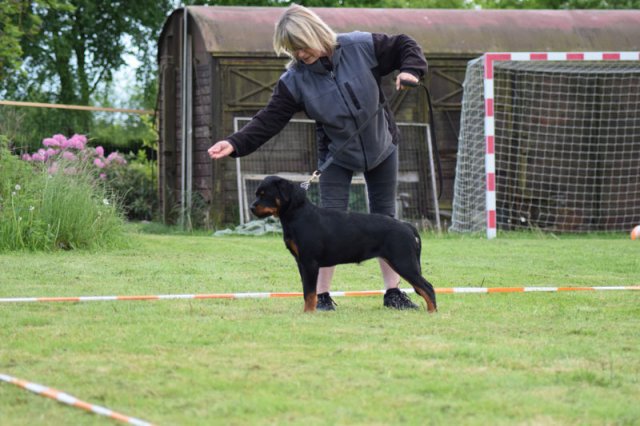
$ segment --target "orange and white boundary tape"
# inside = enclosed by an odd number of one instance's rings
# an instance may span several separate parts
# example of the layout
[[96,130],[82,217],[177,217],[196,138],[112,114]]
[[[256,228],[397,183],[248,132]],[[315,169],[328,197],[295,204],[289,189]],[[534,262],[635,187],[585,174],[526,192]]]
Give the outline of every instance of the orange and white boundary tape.
[[89,412],[107,417],[129,424],[140,426],[150,426],[153,424],[140,419],[124,415],[104,407],[88,403],[78,399],[64,392],[38,384],[19,379],[5,374],[0,374],[0,380],[17,386],[30,391],[39,395],[44,396],[65,404],[82,409]]
[[[66,297],[30,297],[0,298],[0,303],[56,302],[80,302],[158,300],[185,299],[255,299],[303,297],[303,292],[249,292],[247,293],[228,293],[194,294],[142,295],[120,296],[88,296]],[[640,291],[640,286],[602,286],[598,287],[462,287],[440,288],[435,289],[436,294],[474,294],[545,292],[607,291],[620,291],[633,290]],[[367,291],[333,291],[329,293],[333,297],[349,297],[383,295],[385,290],[369,290]],[[414,293],[413,288],[402,290],[408,293]]]

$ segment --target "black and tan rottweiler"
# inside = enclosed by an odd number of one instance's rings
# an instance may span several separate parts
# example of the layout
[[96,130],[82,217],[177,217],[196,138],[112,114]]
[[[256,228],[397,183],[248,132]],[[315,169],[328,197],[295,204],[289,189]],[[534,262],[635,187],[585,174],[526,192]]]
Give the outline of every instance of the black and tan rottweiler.
[[302,281],[305,304],[304,311],[315,311],[317,300],[316,287],[319,268],[348,263],[357,263],[376,257],[384,259],[399,275],[413,286],[415,290],[425,301],[429,312],[435,312],[437,308],[434,287],[422,276],[420,263],[421,239],[415,227],[387,216],[375,214],[347,213],[317,207],[307,199],[305,191],[297,184],[276,176],[269,176],[262,181],[256,192],[256,198],[250,207],[253,214],[260,218],[272,215],[279,218],[282,224],[285,244],[296,260]]

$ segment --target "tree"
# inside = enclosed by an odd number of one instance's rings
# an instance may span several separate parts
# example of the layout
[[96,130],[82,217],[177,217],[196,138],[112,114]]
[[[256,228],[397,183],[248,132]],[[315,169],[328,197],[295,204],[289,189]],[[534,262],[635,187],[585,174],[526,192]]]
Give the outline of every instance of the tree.
[[20,46],[22,50],[23,68],[30,78],[26,80],[17,76],[2,83],[5,90],[12,92],[13,97],[22,98],[36,94],[42,99],[63,103],[89,105],[93,95],[100,83],[111,82],[114,70],[123,65],[123,54],[127,52],[135,54],[148,70],[154,67],[155,42],[166,16],[172,8],[171,0],[106,1],[86,0],[52,0],[48,1],[29,1],[15,2],[22,13],[32,17],[37,24],[37,31],[22,34]]
[[[29,2],[15,1],[4,1],[0,3],[0,81],[5,80],[10,75],[18,71],[22,63],[23,53],[21,42],[24,37],[35,35],[39,30],[41,23],[40,18],[31,11]],[[41,6],[49,2],[38,1],[33,2]]]
[[477,5],[483,8],[514,9],[593,9],[635,9],[640,8],[640,0],[473,0]]

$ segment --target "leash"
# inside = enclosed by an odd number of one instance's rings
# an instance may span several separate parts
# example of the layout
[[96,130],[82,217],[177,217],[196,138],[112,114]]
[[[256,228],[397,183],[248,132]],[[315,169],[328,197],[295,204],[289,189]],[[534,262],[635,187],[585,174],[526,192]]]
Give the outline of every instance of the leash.
[[[326,159],[324,163],[315,170],[307,181],[301,183],[300,185],[306,192],[313,181],[319,178],[326,168],[333,163],[335,156],[345,148],[352,140],[356,138],[378,113],[389,104],[391,100],[395,99],[400,94],[398,92],[379,105],[375,112],[362,124],[355,131],[346,141],[342,143],[335,152]],[[440,161],[439,151],[437,147],[434,125],[433,111],[430,93],[426,85],[419,82],[414,82],[406,80],[401,80],[400,85],[411,88],[420,87],[424,88],[427,98],[429,110],[429,119],[431,124],[429,128],[435,154],[438,173],[439,186],[438,193],[438,200],[442,192],[442,169]]]
[[442,194],[443,180],[443,174],[439,151],[437,144],[435,129],[435,121],[434,119],[432,102],[430,92],[427,86],[419,82],[417,83],[406,81],[402,84],[411,87],[422,87],[424,90],[426,95],[429,112],[429,130],[431,138],[438,175],[438,182],[439,184],[437,198],[439,200]]

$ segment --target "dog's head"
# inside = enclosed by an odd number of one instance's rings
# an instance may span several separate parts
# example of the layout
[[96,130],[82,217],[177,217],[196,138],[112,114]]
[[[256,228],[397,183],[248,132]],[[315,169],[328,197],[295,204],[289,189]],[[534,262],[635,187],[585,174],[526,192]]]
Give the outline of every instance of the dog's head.
[[298,185],[286,179],[276,176],[268,176],[261,182],[256,191],[256,197],[251,206],[251,210],[254,215],[260,218],[271,216],[280,217],[285,212],[290,211],[305,202],[306,196],[304,190]]

